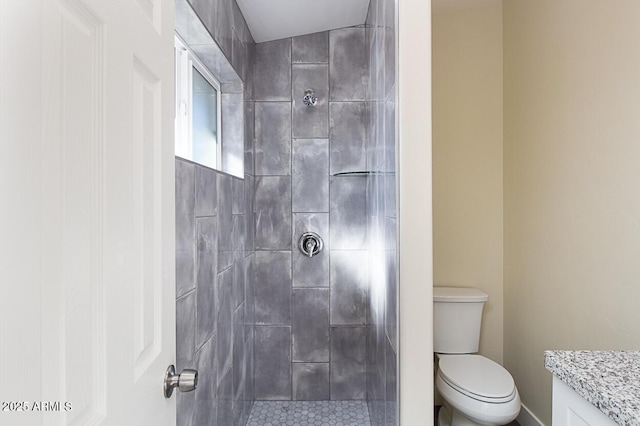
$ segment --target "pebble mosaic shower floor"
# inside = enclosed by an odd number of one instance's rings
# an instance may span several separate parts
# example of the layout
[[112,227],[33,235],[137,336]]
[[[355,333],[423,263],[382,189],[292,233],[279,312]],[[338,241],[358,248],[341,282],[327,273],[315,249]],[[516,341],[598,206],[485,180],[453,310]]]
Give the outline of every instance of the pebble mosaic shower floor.
[[246,426],[370,426],[370,420],[366,401],[255,401]]

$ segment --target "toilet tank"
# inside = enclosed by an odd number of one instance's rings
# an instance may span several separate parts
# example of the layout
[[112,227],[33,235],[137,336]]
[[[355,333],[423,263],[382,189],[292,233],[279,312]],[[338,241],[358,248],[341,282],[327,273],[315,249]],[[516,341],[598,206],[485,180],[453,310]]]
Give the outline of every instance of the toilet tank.
[[478,352],[483,308],[484,304],[488,299],[488,295],[480,290],[475,288],[441,287],[433,287],[434,352],[455,354],[470,353]]

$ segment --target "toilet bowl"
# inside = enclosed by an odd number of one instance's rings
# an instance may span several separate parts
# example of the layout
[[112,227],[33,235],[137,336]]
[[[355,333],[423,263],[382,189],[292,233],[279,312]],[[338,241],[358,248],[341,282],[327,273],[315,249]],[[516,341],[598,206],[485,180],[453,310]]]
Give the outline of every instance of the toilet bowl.
[[514,420],[519,413],[521,404],[519,395],[511,375],[500,365],[480,355],[438,355],[439,365],[436,377],[436,388],[446,403],[441,409],[439,415],[439,425],[444,426],[501,425],[507,424]]
[[436,392],[445,401],[439,413],[439,425],[446,426],[504,425],[517,418],[521,405],[520,398],[513,379],[507,370],[493,361],[478,354],[483,306],[488,301],[488,295],[476,288],[435,287],[433,292],[434,314],[434,348],[437,363],[435,380]]

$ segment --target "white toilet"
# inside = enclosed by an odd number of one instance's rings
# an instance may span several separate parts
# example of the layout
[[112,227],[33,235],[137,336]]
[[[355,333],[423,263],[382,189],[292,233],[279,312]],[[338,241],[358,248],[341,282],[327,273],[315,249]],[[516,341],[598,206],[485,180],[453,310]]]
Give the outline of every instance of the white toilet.
[[506,369],[489,359],[477,354],[479,343],[483,305],[488,299],[488,295],[477,288],[433,287],[434,329],[434,350],[436,354],[437,369],[435,382],[436,392],[445,401],[438,414],[439,426],[505,425],[516,419],[521,407],[520,397],[512,377]]

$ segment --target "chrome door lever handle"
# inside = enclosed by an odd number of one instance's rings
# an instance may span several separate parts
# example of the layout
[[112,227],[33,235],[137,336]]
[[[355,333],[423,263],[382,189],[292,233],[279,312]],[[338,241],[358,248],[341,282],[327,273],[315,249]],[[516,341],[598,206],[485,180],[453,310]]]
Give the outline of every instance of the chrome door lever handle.
[[180,374],[176,374],[174,365],[170,365],[167,369],[165,373],[163,389],[165,398],[171,398],[174,388],[178,388],[182,392],[189,392],[196,389],[198,380],[198,374],[197,370],[189,369],[184,369]]

